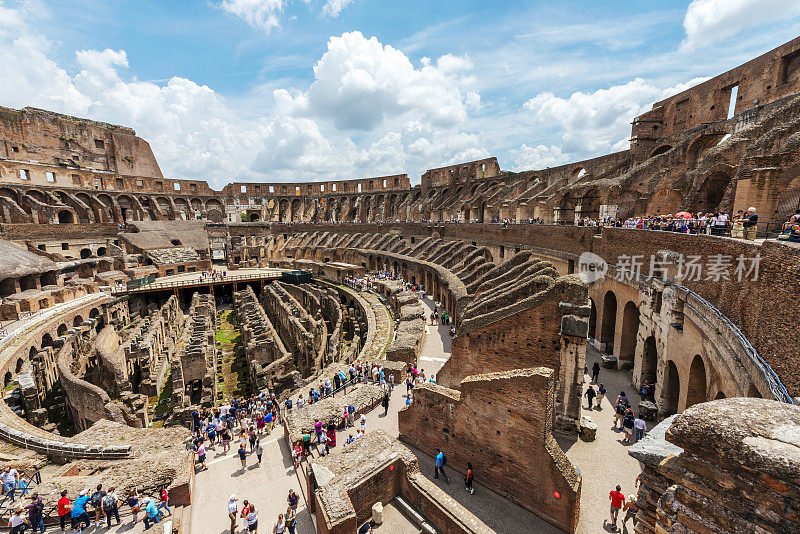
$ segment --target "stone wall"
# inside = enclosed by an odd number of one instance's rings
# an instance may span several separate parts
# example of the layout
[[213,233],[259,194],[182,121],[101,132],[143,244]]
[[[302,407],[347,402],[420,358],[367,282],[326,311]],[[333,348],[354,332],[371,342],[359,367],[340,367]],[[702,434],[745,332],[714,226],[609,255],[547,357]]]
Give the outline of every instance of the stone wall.
[[797,505],[800,492],[797,475],[800,457],[795,437],[800,429],[800,407],[764,399],[737,398],[719,400],[697,405],[664,422],[642,441],[631,447],[629,453],[640,461],[642,470],[638,501],[642,508],[636,533],[731,532],[752,532],[776,533],[797,532],[800,528],[800,510]]
[[476,480],[531,511],[567,532],[574,532],[578,520],[581,478],[552,437],[554,415],[553,406],[554,372],[550,369],[541,367],[533,369],[519,369],[507,372],[473,375],[461,380],[459,391],[430,383],[421,384],[414,389],[414,402],[402,409],[399,415],[400,439],[430,455],[435,455],[435,448],[441,448],[448,457],[448,467],[464,472],[468,461],[474,463]]
[[215,406],[217,394],[216,313],[216,307],[213,295],[194,293],[183,332],[179,341],[177,351],[179,357],[174,358],[171,363],[172,397],[173,406],[177,408],[187,407],[192,401],[186,395],[187,385],[199,381],[201,385],[200,405],[205,406]]

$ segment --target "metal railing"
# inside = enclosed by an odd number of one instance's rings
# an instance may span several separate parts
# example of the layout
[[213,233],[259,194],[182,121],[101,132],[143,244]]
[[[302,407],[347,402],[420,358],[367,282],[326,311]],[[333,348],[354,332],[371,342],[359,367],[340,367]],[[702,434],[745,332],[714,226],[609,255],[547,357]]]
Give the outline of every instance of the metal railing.
[[[14,491],[16,497],[23,497],[28,493],[34,484],[36,485],[41,484],[41,474],[39,470],[28,473],[24,473],[16,482],[17,486]],[[5,513],[14,509],[16,506],[8,508],[7,503],[9,496],[7,492],[0,500],[0,519],[4,519]]]
[[265,273],[258,273],[246,275],[210,276],[177,281],[170,281],[158,282],[157,280],[151,283],[129,288],[128,287],[112,288],[112,295],[151,291],[169,289],[176,289],[184,287],[212,285],[219,283],[224,283],[259,280],[280,277],[280,271]]

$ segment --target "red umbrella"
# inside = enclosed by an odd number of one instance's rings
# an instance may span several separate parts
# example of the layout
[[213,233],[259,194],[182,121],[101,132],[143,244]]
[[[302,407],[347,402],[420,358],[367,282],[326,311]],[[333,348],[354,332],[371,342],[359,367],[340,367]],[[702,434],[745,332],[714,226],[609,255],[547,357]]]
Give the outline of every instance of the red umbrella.
[[685,211],[680,211],[682,212],[678,212],[675,216],[677,218],[691,219],[694,216],[690,213]]

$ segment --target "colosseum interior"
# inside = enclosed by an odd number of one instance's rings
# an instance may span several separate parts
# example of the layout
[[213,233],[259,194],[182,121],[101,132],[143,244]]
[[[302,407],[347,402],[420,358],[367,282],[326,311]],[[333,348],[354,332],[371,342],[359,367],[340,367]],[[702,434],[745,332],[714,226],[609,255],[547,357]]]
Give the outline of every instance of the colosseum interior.
[[[216,192],[205,181],[164,178],[149,144],[129,128],[32,108],[0,109],[0,367],[5,391],[0,416],[2,462],[38,476],[29,483],[50,503],[98,483],[150,493],[165,485],[172,505],[171,532],[211,532],[191,519],[215,488],[187,450],[192,414],[264,392],[276,395],[282,407],[274,452],[291,466],[288,452],[318,420],[337,420],[349,405],[371,418],[365,437],[345,445],[345,427],[333,454],[305,459],[293,477],[304,503],[299,532],[350,533],[372,515],[375,502],[400,511],[415,532],[590,532],[608,513],[609,480],[598,480],[596,464],[611,461],[640,506],[636,533],[800,532],[800,374],[797,369],[799,244],[777,238],[782,224],[800,207],[800,42],[799,38],[658,103],[632,122],[630,148],[596,158],[528,172],[506,172],[494,157],[426,171],[414,187],[406,174],[322,182],[278,183],[233,182]],[[760,215],[756,239],[652,230],[586,220],[622,221],[645,215],[747,210],[752,205]],[[623,386],[637,415],[646,420],[648,437],[612,456],[595,441],[609,429],[596,423],[610,412],[590,410],[583,399],[595,363],[608,384],[607,411]],[[449,473],[458,481],[470,462],[484,501],[453,498],[432,475],[436,449],[447,451]],[[358,362],[380,366],[395,385],[390,416],[379,420],[382,385],[350,381],[350,365]],[[298,398],[324,379],[345,390],[300,408]],[[404,384],[413,365],[430,373],[408,393]],[[444,329],[428,322],[434,306],[449,318]],[[11,505],[0,503],[5,520]]]

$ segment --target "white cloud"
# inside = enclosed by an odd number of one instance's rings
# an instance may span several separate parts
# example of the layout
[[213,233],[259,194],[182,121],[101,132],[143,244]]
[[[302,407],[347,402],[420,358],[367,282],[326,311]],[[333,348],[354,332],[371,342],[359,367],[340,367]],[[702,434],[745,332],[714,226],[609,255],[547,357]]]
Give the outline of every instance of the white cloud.
[[353,0],[326,0],[325,4],[323,5],[322,12],[324,15],[332,18],[336,18],[345,8],[351,4]]
[[613,86],[590,93],[576,92],[565,98],[559,97],[550,92],[542,92],[524,103],[523,108],[530,112],[534,124],[543,128],[556,126],[561,132],[562,152],[572,158],[580,158],[625,149],[629,146],[630,124],[633,118],[651,108],[652,103],[674,94],[705,80],[705,78],[697,78],[683,84],[667,88],[660,88],[642,78],[637,78],[625,84]]
[[223,0],[219,7],[225,12],[240,18],[252,26],[263,30],[269,33],[272,29],[280,26],[280,16],[285,6],[286,0]]
[[800,2],[793,0],[693,0],[690,4],[685,15],[683,25],[686,32],[686,38],[683,43],[683,47],[690,50],[698,47],[707,45],[736,34],[746,28],[750,28],[762,24],[780,21],[796,16],[800,13]]
[[569,161],[569,157],[564,154],[559,146],[547,146],[542,144],[535,146],[530,146],[522,144],[516,154],[513,171],[536,170],[560,165]]
[[466,99],[459,87],[457,73],[472,67],[467,59],[449,55],[438,59],[436,67],[425,61],[417,69],[400,50],[381,43],[374,37],[368,39],[356,31],[329,38],[327,51],[314,66],[315,79],[306,95],[311,111],[320,116],[331,117],[339,129],[370,130],[380,125],[387,119],[396,119],[405,115],[426,117],[426,121],[441,127],[453,127],[466,119]]

